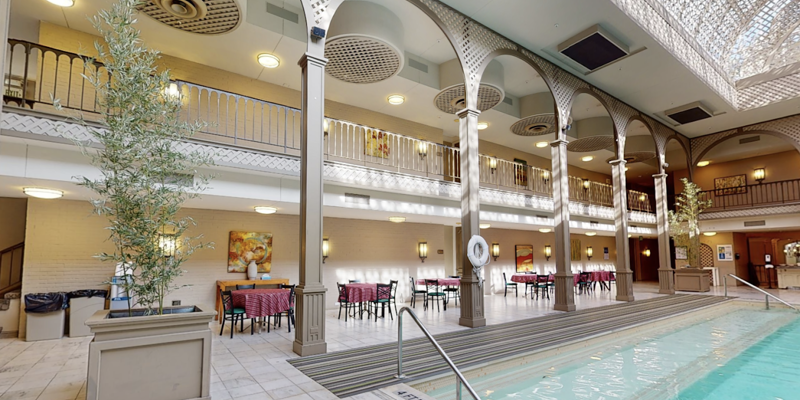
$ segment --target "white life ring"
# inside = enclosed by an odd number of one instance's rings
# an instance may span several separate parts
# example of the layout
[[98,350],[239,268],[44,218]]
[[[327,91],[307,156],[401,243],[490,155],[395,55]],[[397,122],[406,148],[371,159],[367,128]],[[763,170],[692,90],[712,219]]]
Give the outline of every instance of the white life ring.
[[[467,249],[467,255],[469,260],[474,267],[479,268],[488,264],[489,260],[490,253],[489,248],[487,243],[481,236],[477,235],[473,235],[469,241]],[[480,255],[476,254],[476,246],[480,246]]]

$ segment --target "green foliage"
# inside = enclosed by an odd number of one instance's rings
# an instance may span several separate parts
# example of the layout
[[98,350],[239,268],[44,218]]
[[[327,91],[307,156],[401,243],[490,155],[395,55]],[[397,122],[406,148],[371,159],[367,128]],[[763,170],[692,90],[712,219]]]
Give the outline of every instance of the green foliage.
[[[88,73],[83,76],[96,90],[103,128],[96,128],[81,120],[93,137],[93,143],[80,143],[83,150],[100,172],[99,178],[80,177],[80,184],[92,190],[97,196],[91,200],[95,213],[109,219],[110,240],[115,246],[114,252],[96,255],[100,259],[122,265],[128,278],[125,288],[149,314],[162,314],[166,294],[178,288],[174,280],[184,273],[181,266],[194,251],[214,244],[200,242],[201,236],[191,237],[186,235],[187,229],[197,224],[190,216],[177,216],[184,202],[197,196],[207,188],[210,177],[199,173],[196,168],[213,164],[210,155],[180,150],[175,146],[202,128],[202,122],[187,123],[178,118],[182,102],[180,96],[167,93],[170,84],[169,71],[158,71],[156,67],[160,52],[146,48],[134,26],[138,0],[117,0],[109,10],[101,12],[91,20],[106,43],[95,43],[99,61],[107,68],[108,74]],[[174,255],[166,256],[159,246],[163,234],[179,238]]]
[[699,194],[702,190],[699,186],[689,181],[685,178],[680,179],[684,186],[683,192],[676,196],[677,202],[675,211],[670,210],[668,215],[669,223],[669,234],[675,240],[675,246],[686,247],[689,264],[695,268],[700,268],[699,256],[700,242],[699,215],[706,209],[712,205],[712,200],[699,200]]

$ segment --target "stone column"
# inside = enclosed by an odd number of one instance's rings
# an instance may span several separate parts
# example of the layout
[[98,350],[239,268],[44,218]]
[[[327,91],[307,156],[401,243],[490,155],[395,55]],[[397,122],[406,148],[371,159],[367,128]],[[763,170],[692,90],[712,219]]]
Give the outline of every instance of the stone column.
[[574,301],[574,282],[571,267],[571,245],[569,223],[570,219],[569,204],[569,179],[567,159],[567,142],[563,137],[551,142],[553,195],[554,202],[555,238],[555,262],[556,266],[555,283],[555,299],[554,309],[560,311],[574,311],[576,307]]
[[292,351],[302,356],[325,353],[327,349],[325,338],[325,288],[322,283],[322,239],[323,217],[322,207],[323,191],[323,133],[324,99],[324,71],[327,59],[307,53],[298,61],[302,71],[302,126],[301,149],[300,226],[300,257],[299,284],[296,291],[296,333]]
[[630,257],[629,252],[628,229],[627,193],[625,173],[626,160],[616,160],[609,162],[612,166],[613,192],[614,213],[616,237],[616,277],[617,293],[616,300],[621,301],[634,301],[633,288],[633,274],[630,268]]
[[672,266],[669,237],[668,204],[667,193],[667,173],[662,173],[653,175],[655,183],[655,203],[657,222],[659,257],[659,293],[666,294],[674,294],[674,272]]
[[478,150],[479,142],[477,124],[480,111],[467,108],[457,113],[460,120],[459,132],[460,140],[461,185],[462,189],[461,207],[462,213],[462,246],[463,274],[461,280],[461,312],[459,324],[463,326],[478,327],[486,325],[484,314],[484,301],[478,277],[474,274],[472,265],[466,256],[469,239],[474,235],[480,235],[479,223],[480,219],[480,200],[479,196],[480,182],[480,162]]

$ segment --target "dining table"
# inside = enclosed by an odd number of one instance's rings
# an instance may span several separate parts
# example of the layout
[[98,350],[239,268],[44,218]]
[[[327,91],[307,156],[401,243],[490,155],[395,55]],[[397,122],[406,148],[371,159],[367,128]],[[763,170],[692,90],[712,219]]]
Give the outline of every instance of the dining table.
[[357,303],[375,301],[377,298],[377,283],[349,283],[345,285],[348,301],[352,303]]
[[[436,279],[438,282],[439,286],[460,286],[460,278],[440,278]],[[419,285],[426,285],[426,280],[434,280],[432,279],[417,279],[416,283]]]
[[[511,278],[511,282],[522,283],[536,283],[539,275],[535,274],[514,274]],[[554,275],[550,274],[548,277],[548,282],[554,282]]]
[[[613,275],[612,271],[588,271],[591,275],[591,280],[594,282],[600,282],[602,288],[610,288],[610,282],[615,280],[615,276]],[[573,274],[574,285],[577,286],[580,280],[580,274]]]
[[[233,307],[238,308],[244,308],[247,318],[262,318],[278,314],[287,311],[291,308],[291,289],[244,289],[242,290],[236,290],[231,292],[232,296]],[[259,331],[262,329],[259,324]]]

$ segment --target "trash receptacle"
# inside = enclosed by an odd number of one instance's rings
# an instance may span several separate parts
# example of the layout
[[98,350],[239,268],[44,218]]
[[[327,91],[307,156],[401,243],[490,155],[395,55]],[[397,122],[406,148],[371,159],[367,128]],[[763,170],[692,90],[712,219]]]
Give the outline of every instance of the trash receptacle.
[[26,341],[30,341],[58,339],[63,336],[65,325],[65,310],[68,306],[66,293],[59,292],[55,293],[33,293],[25,295],[25,310],[27,318],[26,331]]
[[105,308],[105,302],[108,294],[108,290],[102,290],[88,289],[86,290],[81,290],[68,293],[69,301],[69,337],[91,336],[91,332],[88,326],[84,322],[96,312]]

